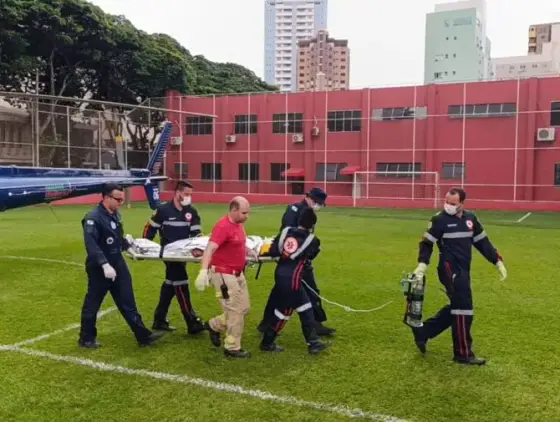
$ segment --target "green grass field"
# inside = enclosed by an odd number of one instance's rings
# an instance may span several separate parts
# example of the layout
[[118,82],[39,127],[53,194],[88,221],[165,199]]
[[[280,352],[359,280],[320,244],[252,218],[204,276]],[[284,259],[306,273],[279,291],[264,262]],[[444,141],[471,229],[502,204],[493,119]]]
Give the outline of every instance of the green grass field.
[[[515,223],[524,213],[477,212],[492,240],[504,256],[510,278],[501,283],[498,271],[475,251],[472,274],[475,315],[473,333],[475,353],[490,360],[485,367],[467,367],[452,363],[452,345],[449,331],[429,343],[427,356],[421,357],[413,342],[411,332],[402,322],[404,301],[399,284],[403,271],[411,272],[416,264],[418,242],[433,211],[414,211],[346,209],[332,207],[320,212],[317,230],[324,249],[315,262],[316,276],[324,297],[358,309],[374,308],[392,300],[389,305],[373,313],[350,313],[325,303],[330,325],[338,330],[330,349],[320,356],[308,356],[297,316],[289,322],[277,342],[288,349],[281,354],[260,353],[257,327],[272,283],[273,265],[264,266],[258,281],[255,268],[248,271],[252,307],[247,319],[243,345],[254,354],[250,360],[228,360],[210,344],[206,333],[196,338],[188,337],[175,299],[168,318],[180,329],[166,336],[152,348],[139,348],[119,312],[111,312],[98,321],[100,350],[78,349],[76,327],[21,347],[0,349],[0,421],[317,421],[345,421],[355,409],[354,417],[382,421],[560,421],[560,353],[558,259],[560,216],[535,213],[521,223]],[[86,286],[84,269],[76,265],[15,257],[45,258],[82,264],[85,256],[79,220],[90,207],[53,207],[40,207],[0,213],[0,345],[11,345],[79,323],[80,311]],[[162,262],[130,262],[139,310],[150,327],[163,276]],[[283,207],[255,207],[246,226],[248,233],[266,236],[276,235]],[[425,315],[432,315],[448,300],[439,289],[434,260],[429,268]],[[211,289],[201,293],[192,288],[193,305],[204,320],[219,314],[219,305]],[[126,232],[138,237],[151,211],[142,204],[122,212]],[[225,206],[199,205],[206,233],[225,211]],[[194,281],[199,267],[189,263],[189,275]],[[108,295],[102,310],[115,305]]]

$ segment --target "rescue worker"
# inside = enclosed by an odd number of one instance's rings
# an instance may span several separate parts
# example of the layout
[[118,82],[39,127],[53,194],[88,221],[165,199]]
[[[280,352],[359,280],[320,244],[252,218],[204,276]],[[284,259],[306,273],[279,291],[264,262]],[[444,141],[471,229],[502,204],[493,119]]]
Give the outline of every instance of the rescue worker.
[[130,243],[123,235],[122,220],[118,209],[124,200],[123,188],[115,184],[106,184],[102,192],[102,201],[81,220],[87,254],[85,265],[88,279],[88,287],[81,313],[81,327],[78,344],[86,348],[98,348],[96,324],[97,314],[107,293],[110,292],[119,310],[132,330],[140,346],[150,345],[161,337],[164,333],[152,333],[144,324],[136,306],[131,277],[128,267],[122,255],[122,251],[130,248]]
[[310,208],[305,208],[300,215],[297,228],[291,227],[285,227],[281,233],[273,240],[270,250],[270,256],[279,258],[275,272],[275,285],[271,291],[270,300],[273,307],[273,317],[266,321],[267,325],[260,346],[261,351],[281,352],[284,348],[273,343],[277,336],[289,319],[294,311],[298,313],[301,323],[303,335],[308,345],[308,354],[316,354],[327,348],[328,344],[323,343],[319,340],[316,332],[314,315],[309,297],[301,282],[304,267],[320,253],[320,241],[312,232],[317,220],[315,212]]
[[[159,231],[161,252],[162,254],[165,246],[173,242],[202,235],[201,219],[197,211],[192,205],[193,186],[189,183],[184,181],[180,181],[175,185],[174,196],[172,200],[159,206],[148,221],[144,229],[143,237],[152,240]],[[194,335],[204,331],[204,326],[193,307],[190,296],[188,275],[186,269],[186,262],[165,262],[165,279],[160,289],[160,297],[159,302],[155,310],[153,330],[174,331],[175,327],[171,326],[167,318],[167,314],[174,295],[178,302],[189,333]]]
[[423,327],[412,328],[416,345],[422,353],[426,353],[426,344],[428,340],[434,338],[451,326],[453,343],[454,361],[463,364],[484,365],[487,360],[476,357],[472,349],[471,327],[473,320],[473,306],[470,273],[473,246],[490,262],[495,265],[501,274],[501,279],[505,281],[507,274],[502,257],[490,241],[482,225],[473,212],[464,209],[465,191],[459,188],[453,188],[446,194],[444,210],[433,217],[419,245],[418,267],[413,271],[418,279],[423,279],[432,254],[434,244],[438,244],[439,254],[438,276],[440,281],[446,289],[451,304],[444,307],[433,317],[424,322]]
[[228,214],[221,218],[214,227],[207,247],[202,258],[200,271],[195,283],[197,289],[203,292],[211,283],[215,288],[217,297],[220,301],[223,310],[222,314],[210,320],[204,327],[209,331],[212,344],[219,348],[221,344],[221,334],[226,333],[224,344],[224,353],[226,357],[248,358],[252,355],[241,347],[241,340],[244,329],[244,318],[251,308],[247,283],[244,273],[247,255],[256,260],[257,256],[254,252],[246,247],[246,235],[243,223],[248,219],[250,208],[249,202],[244,197],[234,197],[230,203]]
[[[321,300],[319,296],[320,292],[316,282],[312,265],[310,261],[306,263],[303,272],[303,281],[308,284],[303,286],[310,298],[313,309],[317,335],[322,336],[331,336],[337,331],[322,324],[327,320],[326,313],[322,306]],[[282,217],[280,231],[287,227],[297,227],[299,218],[302,212],[306,209],[311,208],[316,212],[323,208],[326,204],[327,195],[322,189],[315,187],[308,192],[303,200],[288,206]],[[274,308],[271,302],[271,297],[269,297],[264,312],[263,318],[257,329],[262,333],[266,326],[266,319],[274,316]]]

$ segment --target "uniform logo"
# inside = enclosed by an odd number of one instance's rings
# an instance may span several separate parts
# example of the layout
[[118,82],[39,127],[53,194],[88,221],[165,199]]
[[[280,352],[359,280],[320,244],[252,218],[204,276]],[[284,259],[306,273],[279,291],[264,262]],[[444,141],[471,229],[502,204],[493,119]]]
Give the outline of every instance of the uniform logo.
[[116,229],[116,223],[112,221],[110,224],[112,229]]
[[92,220],[87,220],[86,223],[88,225],[94,226],[92,225],[94,225],[94,221]]
[[159,193],[157,189],[158,188],[154,188],[153,193],[153,198],[155,201],[159,201]]
[[185,217],[187,221],[191,221],[192,217],[192,214],[191,213],[187,213],[186,212]]
[[109,237],[106,239],[106,243],[109,245],[113,244],[114,243],[114,239],[113,237]]
[[469,220],[468,221],[467,219],[466,224],[469,230],[472,230],[473,228],[473,222]]
[[299,245],[297,240],[293,237],[288,237],[284,242],[283,247],[284,251],[289,254],[291,254],[298,250]]

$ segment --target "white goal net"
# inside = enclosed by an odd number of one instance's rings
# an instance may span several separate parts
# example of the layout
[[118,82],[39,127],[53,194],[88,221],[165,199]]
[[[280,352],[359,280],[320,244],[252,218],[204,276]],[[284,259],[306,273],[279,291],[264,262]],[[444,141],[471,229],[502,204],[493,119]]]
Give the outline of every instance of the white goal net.
[[353,202],[354,206],[360,206],[360,200],[368,199],[373,200],[422,200],[429,201],[436,209],[439,205],[439,174],[435,172],[409,171],[359,171],[354,174],[353,189]]

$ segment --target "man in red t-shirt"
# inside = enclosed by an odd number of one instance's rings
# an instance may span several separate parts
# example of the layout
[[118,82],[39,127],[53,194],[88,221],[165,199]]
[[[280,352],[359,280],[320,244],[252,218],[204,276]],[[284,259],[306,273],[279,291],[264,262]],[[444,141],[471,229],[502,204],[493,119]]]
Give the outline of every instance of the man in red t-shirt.
[[244,328],[244,317],[250,309],[250,303],[247,282],[243,273],[248,255],[257,260],[256,256],[252,250],[246,248],[246,235],[243,224],[248,219],[250,207],[249,203],[244,197],[234,197],[230,203],[228,214],[219,220],[213,228],[208,245],[202,258],[200,271],[195,283],[196,288],[200,291],[205,290],[210,284],[214,285],[223,310],[222,314],[210,320],[204,326],[209,332],[212,343],[218,348],[221,344],[220,333],[226,333],[224,344],[224,352],[226,356],[245,358],[250,357],[250,353],[241,348],[241,339]]

